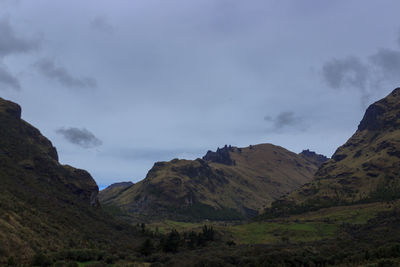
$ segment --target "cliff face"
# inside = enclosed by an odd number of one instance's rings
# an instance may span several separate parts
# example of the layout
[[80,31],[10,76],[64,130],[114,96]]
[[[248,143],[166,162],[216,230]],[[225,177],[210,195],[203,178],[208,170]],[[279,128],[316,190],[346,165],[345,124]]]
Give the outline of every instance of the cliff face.
[[338,148],[332,157],[332,159],[327,162],[318,170],[312,183],[303,187],[298,191],[292,194],[292,198],[299,202],[310,201],[317,198],[324,201],[343,202],[366,200],[372,201],[393,194],[400,187],[400,88],[396,88],[393,92],[383,99],[369,106],[355,133],[345,144]]
[[[107,246],[111,247],[111,245],[127,238],[130,235],[114,229],[122,227],[102,212],[97,198],[98,190],[96,183],[88,172],[68,166],[63,166],[58,161],[57,151],[50,141],[46,138],[35,128],[28,123],[21,119],[21,109],[19,105],[0,98],[0,265],[4,265],[9,257],[13,257],[19,263],[30,265],[32,257],[36,254],[48,251],[61,251],[65,249],[77,248],[81,249],[100,245],[105,240],[110,240]],[[132,239],[129,243],[133,243]]]
[[318,166],[299,155],[280,147],[269,144],[262,144],[243,148],[227,146],[214,152],[210,151],[201,159],[193,160],[180,160],[176,159],[169,162],[156,162],[144,180],[138,183],[106,197],[101,196],[102,204],[109,206],[115,206],[133,216],[144,216],[155,219],[165,218],[184,219],[219,219],[223,220],[236,219],[256,215],[258,211],[282,195],[298,188],[303,184],[310,181]]
[[[76,169],[70,166],[62,166],[58,161],[57,151],[50,141],[41,134],[40,131],[21,119],[21,109],[19,105],[6,100],[0,99],[0,151],[1,167],[4,169],[13,169],[25,174],[17,178],[28,179],[36,175],[50,183],[61,183],[75,195],[94,206],[98,205],[97,195],[98,193],[98,188],[96,183],[89,173],[83,170]],[[2,177],[2,179],[9,179],[12,177]]]

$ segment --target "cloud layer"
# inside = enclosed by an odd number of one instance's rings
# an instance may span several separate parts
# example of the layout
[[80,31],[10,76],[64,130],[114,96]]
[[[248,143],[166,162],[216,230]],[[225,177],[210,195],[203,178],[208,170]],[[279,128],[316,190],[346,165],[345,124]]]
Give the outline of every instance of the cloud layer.
[[[191,158],[202,157],[207,150],[229,144],[240,147],[260,143],[273,143],[297,152],[308,148],[329,156],[353,134],[368,104],[384,96],[398,85],[397,74],[399,45],[396,41],[399,27],[398,16],[400,1],[344,0],[318,2],[317,0],[291,1],[172,0],[168,1],[150,0],[26,1],[0,0],[0,82],[1,96],[22,105],[24,119],[39,128],[57,147],[61,162],[89,170],[100,184],[129,179],[137,181],[144,177],[155,161],[168,160],[174,157]],[[84,125],[86,128],[63,128],[56,132],[60,125]],[[95,149],[79,149],[98,146],[102,142],[102,146]],[[358,104],[361,96],[363,105]]]
[[266,116],[265,115],[264,120],[272,123],[272,131],[279,132],[281,132],[285,130],[300,130],[302,131],[306,129],[302,118],[298,116],[296,116],[294,112],[290,111],[282,111],[284,112],[280,112],[276,117]]
[[84,128],[81,129],[72,127],[70,128],[60,128],[56,130],[56,133],[62,135],[66,140],[75,145],[77,145],[83,148],[93,148],[102,145],[102,141],[98,139],[95,135],[86,129]]
[[6,66],[2,66],[0,63],[0,90],[7,89],[13,89],[18,90],[21,88],[19,80],[15,77],[7,70]]
[[30,39],[19,36],[14,30],[11,25],[8,19],[4,18],[0,18],[0,58],[2,58],[9,55],[16,54],[26,53],[30,52],[39,48],[39,43],[40,43],[38,39]]
[[400,82],[400,50],[385,48],[380,48],[373,54],[362,59],[355,56],[350,56],[339,59],[333,59],[324,63],[322,70],[322,76],[327,85],[331,88],[336,89],[353,89],[358,90],[361,94],[361,101],[364,108],[370,101],[370,96],[374,91],[386,89],[380,84],[385,83],[392,83],[395,88]]
[[96,88],[97,84],[96,80],[90,77],[75,77],[65,68],[56,64],[52,59],[47,58],[43,58],[37,62],[34,65],[41,74],[50,79],[58,81],[62,85],[66,87],[73,88]]

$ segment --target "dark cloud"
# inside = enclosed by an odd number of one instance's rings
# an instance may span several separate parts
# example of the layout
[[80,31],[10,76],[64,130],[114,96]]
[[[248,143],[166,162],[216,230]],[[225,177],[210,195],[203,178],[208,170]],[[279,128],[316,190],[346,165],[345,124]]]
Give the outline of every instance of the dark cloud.
[[8,71],[5,66],[1,66],[0,64],[0,90],[5,89],[13,89],[18,90],[21,88],[19,80]]
[[23,53],[27,53],[38,48],[39,46],[39,39],[27,39],[17,35],[8,20],[3,18],[4,19],[0,19],[0,57],[2,57],[13,54]]
[[400,51],[398,51],[390,49],[382,48],[376,53],[370,57],[370,60],[373,65],[379,69],[383,79],[384,78],[395,79],[397,82],[400,78]]
[[[341,59],[334,59],[324,64],[322,68],[322,75],[324,80],[328,86],[334,89],[342,89],[347,88],[359,90],[361,93],[361,100],[363,107],[367,106],[370,101],[370,97],[374,91],[383,89],[382,84],[396,84],[400,82],[400,50],[381,48],[377,52],[362,60],[355,56],[351,56]],[[400,45],[400,35],[398,41]]]
[[272,131],[278,131],[278,132],[284,129],[285,128],[294,128],[300,130],[305,130],[304,124],[303,123],[303,119],[300,117],[295,115],[295,113],[291,111],[286,111],[279,113],[276,117],[266,116],[264,118],[265,121],[271,122],[273,127]]
[[113,25],[110,24],[107,17],[105,16],[97,16],[90,22],[90,26],[92,29],[100,31],[109,34],[114,33],[115,29]]
[[73,77],[65,67],[57,66],[53,60],[46,58],[40,60],[34,65],[38,70],[41,73],[45,76],[51,79],[57,80],[61,85],[72,88],[93,88],[97,87],[97,83],[95,79],[88,77]]
[[57,133],[61,135],[67,140],[71,143],[79,146],[85,148],[91,148],[96,147],[102,145],[102,141],[98,139],[95,135],[86,129],[84,128],[81,129],[72,127],[70,128],[61,128],[56,130],[56,134]]
[[324,64],[322,71],[323,77],[326,83],[332,88],[337,89],[345,87],[354,87],[363,90],[365,89],[368,81],[369,69],[367,65],[362,62],[359,58],[351,56],[343,59],[334,59]]

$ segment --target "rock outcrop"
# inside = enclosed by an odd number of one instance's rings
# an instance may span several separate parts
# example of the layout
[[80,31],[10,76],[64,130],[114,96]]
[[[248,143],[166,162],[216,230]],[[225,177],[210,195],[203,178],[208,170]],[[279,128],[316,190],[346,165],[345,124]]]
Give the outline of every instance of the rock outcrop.
[[315,165],[319,167],[325,162],[329,160],[329,158],[323,155],[315,153],[314,151],[310,151],[309,149],[305,150],[298,154],[300,155],[307,160],[311,162]]

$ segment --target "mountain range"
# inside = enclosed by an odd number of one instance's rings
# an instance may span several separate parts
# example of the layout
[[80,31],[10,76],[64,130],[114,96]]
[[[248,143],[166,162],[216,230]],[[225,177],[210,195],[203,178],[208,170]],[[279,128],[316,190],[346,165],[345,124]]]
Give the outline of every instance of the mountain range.
[[99,199],[104,206],[116,207],[126,215],[143,219],[148,218],[155,219],[170,218],[181,220],[200,219],[219,220],[236,220],[254,216],[273,201],[310,181],[317,169],[328,158],[306,150],[299,154],[291,152],[281,147],[270,144],[260,144],[242,148],[227,146],[219,148],[215,152],[209,151],[202,159],[190,160],[183,160],[175,159],[168,162],[157,162],[148,173],[145,179],[135,184],[115,184],[100,192]]

